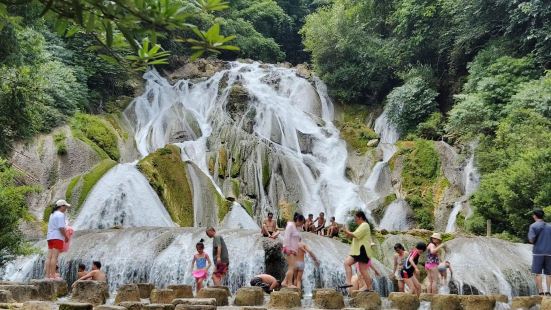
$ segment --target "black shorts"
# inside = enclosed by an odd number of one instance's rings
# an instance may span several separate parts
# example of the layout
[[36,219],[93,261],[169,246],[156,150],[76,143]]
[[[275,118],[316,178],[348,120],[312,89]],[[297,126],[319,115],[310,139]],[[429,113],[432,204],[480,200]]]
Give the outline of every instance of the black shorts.
[[262,235],[265,237],[271,237],[273,234],[273,232],[268,232],[267,234],[265,233]]
[[250,285],[253,286],[261,287],[266,293],[270,293],[270,286],[263,282],[261,278],[257,277],[255,277],[250,281]]
[[532,268],[532,273],[536,274],[540,274],[551,275],[551,256],[537,255],[533,255]]
[[414,273],[414,268],[409,268],[407,269],[403,269],[401,272],[401,277],[404,279],[408,279],[413,277]]
[[358,255],[351,255],[351,256],[357,264],[358,263],[365,263],[365,264],[369,263],[370,259],[367,254],[364,246],[361,246],[360,249],[360,254]]

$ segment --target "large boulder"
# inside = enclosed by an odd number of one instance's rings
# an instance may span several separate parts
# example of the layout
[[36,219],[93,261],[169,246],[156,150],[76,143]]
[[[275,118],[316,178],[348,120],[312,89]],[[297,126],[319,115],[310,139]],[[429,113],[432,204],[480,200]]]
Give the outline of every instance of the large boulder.
[[497,302],[504,303],[508,303],[509,301],[509,297],[507,295],[499,294],[495,294],[493,295],[488,295],[488,297],[489,297],[496,301],[497,304]]
[[51,310],[52,308],[52,303],[44,301],[28,301],[23,303],[22,310]]
[[216,306],[217,302],[215,298],[179,298],[173,300],[173,305],[176,306],[181,304],[184,305],[211,305]]
[[0,290],[0,303],[11,303],[15,301],[12,296],[12,295],[11,291],[7,290]]
[[36,286],[30,285],[23,285],[15,284],[13,285],[0,285],[0,291],[3,290],[10,291],[13,299],[18,302],[24,302],[29,300],[38,299],[38,290]]
[[150,302],[156,304],[167,304],[172,303],[172,302],[175,298],[175,292],[171,289],[153,289],[150,296]]
[[428,293],[421,293],[419,297],[420,302],[424,301],[428,302],[432,302],[432,297],[433,299],[434,294]]
[[379,294],[375,292],[354,291],[351,295],[350,306],[355,307],[362,308],[366,310],[377,310],[381,309],[382,302]]
[[234,300],[234,305],[239,306],[256,306],[264,304],[264,292],[262,288],[258,287],[243,287],[238,289]]
[[66,281],[61,279],[56,280],[50,281],[53,282],[56,290],[57,297],[59,297],[66,296],[68,293],[68,285]]
[[317,308],[324,309],[340,309],[344,307],[344,299],[342,294],[333,289],[316,289],[313,294],[313,300],[314,304]]
[[461,298],[461,305],[464,310],[493,310],[495,306],[496,302],[495,298],[489,296],[477,295],[462,295]]
[[193,289],[191,285],[185,285],[175,284],[173,285],[168,285],[167,287],[168,289],[172,289],[175,293],[175,298],[193,298]]
[[542,300],[542,296],[521,296],[517,297],[513,297],[511,306],[511,310],[528,310],[533,307],[539,304],[541,304]]
[[551,310],[551,297],[544,297],[542,300],[540,308],[540,310]]
[[197,297],[202,298],[215,298],[217,303],[217,306],[226,306],[229,304],[228,301],[228,294],[226,290],[222,288],[218,288],[206,287],[208,288],[203,288],[198,292]]
[[275,291],[270,294],[270,300],[267,308],[289,309],[301,307],[301,301],[300,296],[297,292],[289,291]]
[[89,303],[71,302],[63,302],[59,304],[59,310],[93,310],[93,305]]
[[461,304],[461,300],[459,296],[451,294],[451,295],[432,295],[431,309],[434,310],[460,310],[462,309]]
[[389,295],[389,299],[391,302],[393,308],[395,308],[399,310],[416,310],[420,307],[420,302],[418,296],[414,294],[394,292]]
[[280,291],[287,292],[294,292],[298,294],[302,299],[302,290],[298,288],[294,288],[284,287],[280,289]]
[[108,296],[108,290],[106,282],[95,281],[89,280],[80,280],[76,282],[72,292],[71,301],[83,303],[88,303],[94,305],[94,306],[104,304]]
[[139,290],[140,298],[145,299],[150,298],[151,293],[154,288],[155,290],[155,288],[154,284],[150,283],[138,283],[137,285]]
[[120,286],[117,292],[114,303],[117,304],[128,301],[130,302],[135,301],[139,302],[140,300],[140,295],[139,288],[137,284],[126,284],[121,286]]

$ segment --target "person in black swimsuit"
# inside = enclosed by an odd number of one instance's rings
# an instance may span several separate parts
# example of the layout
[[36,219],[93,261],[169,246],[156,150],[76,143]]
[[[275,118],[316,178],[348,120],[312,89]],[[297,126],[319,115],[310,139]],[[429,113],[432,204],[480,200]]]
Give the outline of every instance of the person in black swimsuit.
[[420,295],[421,291],[421,285],[417,277],[419,274],[419,270],[417,266],[420,255],[425,251],[427,247],[425,243],[419,242],[414,249],[411,250],[409,255],[407,259],[402,267],[401,275],[404,280],[405,284],[411,289],[414,294]]

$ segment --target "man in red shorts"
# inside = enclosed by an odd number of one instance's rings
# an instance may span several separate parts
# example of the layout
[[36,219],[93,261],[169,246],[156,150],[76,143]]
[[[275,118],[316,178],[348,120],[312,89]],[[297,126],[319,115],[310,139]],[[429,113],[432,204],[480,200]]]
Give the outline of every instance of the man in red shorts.
[[58,200],[53,207],[53,211],[49,218],[48,225],[47,240],[49,252],[45,265],[45,277],[51,279],[55,278],[56,268],[59,253],[63,248],[64,242],[68,241],[68,237],[66,233],[66,223],[65,212],[70,205],[64,200]]
[[227,248],[225,243],[222,237],[218,235],[213,227],[208,227],[206,233],[209,238],[213,238],[213,252],[212,256],[214,260],[215,264],[215,270],[212,277],[215,286],[219,286],[224,278],[228,271],[229,262],[229,258]]

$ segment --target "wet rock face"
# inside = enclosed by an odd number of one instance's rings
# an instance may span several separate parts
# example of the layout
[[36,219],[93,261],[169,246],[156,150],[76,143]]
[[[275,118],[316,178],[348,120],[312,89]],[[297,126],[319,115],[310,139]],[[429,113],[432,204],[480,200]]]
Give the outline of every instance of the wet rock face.
[[175,81],[183,79],[190,79],[207,78],[213,76],[217,72],[228,68],[229,64],[225,62],[219,60],[205,59],[199,59],[190,63],[188,59],[181,58],[176,61],[174,65],[181,66],[180,68],[171,73],[167,73],[168,80]]
[[30,284],[34,285],[37,288],[38,292],[38,298],[41,300],[52,300],[56,299],[57,295],[57,290],[54,281],[46,280],[31,280]]
[[7,290],[0,290],[0,303],[11,303],[15,301],[12,296],[11,291]]
[[465,295],[461,297],[461,303],[463,310],[493,310],[495,306],[496,302],[495,298],[489,296],[473,295]]
[[[511,309],[514,310],[525,310],[530,309],[535,306],[541,304],[543,299],[542,296],[523,296],[521,297],[514,297],[512,300]],[[546,301],[546,305],[550,302]]]
[[5,298],[9,299],[9,294],[17,302],[23,302],[37,299],[39,295],[38,294],[38,290],[35,286],[31,285],[23,285],[14,284],[10,285],[0,285],[0,291],[8,291],[11,293],[4,293]]
[[431,308],[434,310],[460,310],[462,309],[461,304],[461,300],[459,296],[457,295],[435,295],[432,297]]
[[286,263],[282,253],[282,244],[280,241],[271,239],[266,237],[263,241],[263,245],[265,256],[265,272],[273,276],[277,279],[283,280],[286,270]]

